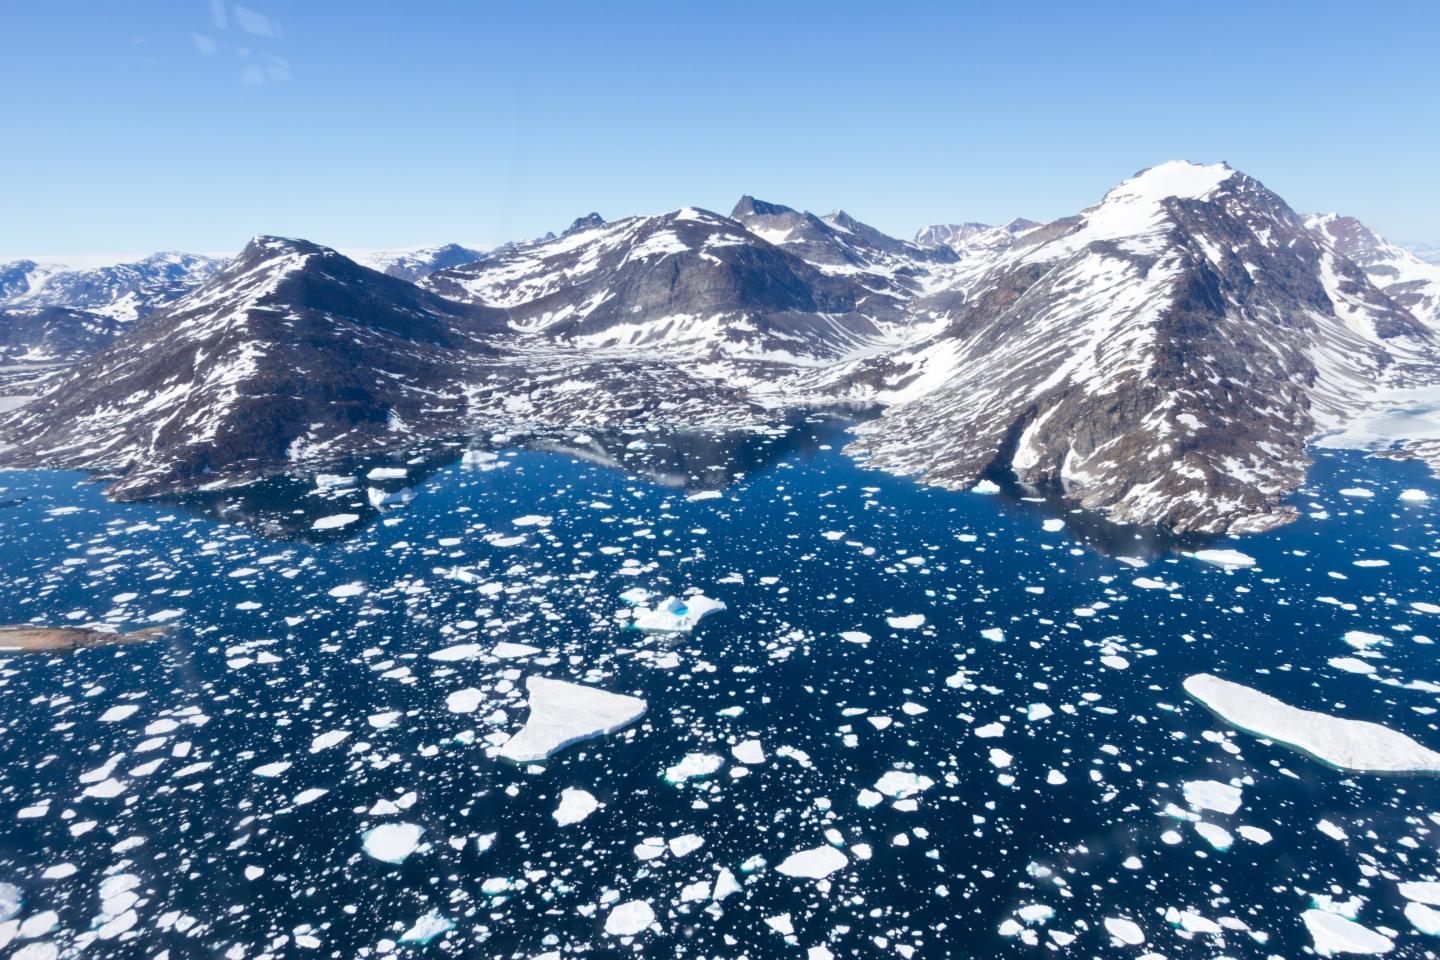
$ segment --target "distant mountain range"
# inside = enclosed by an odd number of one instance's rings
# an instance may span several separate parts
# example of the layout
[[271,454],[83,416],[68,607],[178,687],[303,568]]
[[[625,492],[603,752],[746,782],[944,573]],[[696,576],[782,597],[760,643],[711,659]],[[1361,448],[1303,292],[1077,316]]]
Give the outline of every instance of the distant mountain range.
[[1309,439],[1346,423],[1389,387],[1440,382],[1440,269],[1345,217],[1299,215],[1259,182],[1227,166],[1169,162],[1141,172],[1080,213],[1051,223],[933,224],[908,241],[888,236],[839,210],[822,216],[743,196],[729,215],[689,208],[658,216],[580,217],[564,232],[483,252],[455,245],[351,258],[308,241],[260,236],[231,262],[171,253],[96,271],[65,271],[25,261],[0,265],[0,350],[11,364],[62,363],[24,389],[41,394],[0,420],[4,464],[91,469],[125,498],[226,486],[269,475],[320,470],[339,459],[434,438],[524,430],[612,430],[632,425],[757,427],[798,409],[871,409],[850,449],[874,466],[959,490],[1000,471],[1118,520],[1188,533],[1264,530],[1292,516],[1280,502],[1303,481]]

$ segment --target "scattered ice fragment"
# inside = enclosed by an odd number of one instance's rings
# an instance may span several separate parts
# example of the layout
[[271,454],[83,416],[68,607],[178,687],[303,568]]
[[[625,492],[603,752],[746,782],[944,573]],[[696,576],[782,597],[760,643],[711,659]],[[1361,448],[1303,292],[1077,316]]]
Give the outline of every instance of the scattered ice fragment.
[[1255,735],[1285,743],[1336,767],[1366,772],[1407,772],[1440,771],[1440,756],[1407,736],[1376,723],[1341,718],[1293,707],[1254,689],[1207,674],[1195,674],[1186,679],[1183,684],[1185,691],[1231,724]]
[[467,687],[449,694],[446,699],[446,705],[448,710],[453,713],[460,714],[474,713],[484,700],[484,693],[475,687]]
[[915,614],[892,617],[887,617],[887,622],[893,629],[904,630],[916,629],[922,626],[925,622],[925,615],[919,613]]
[[875,784],[876,791],[893,799],[904,799],[917,795],[933,786],[934,781],[928,777],[907,771],[891,770],[882,775]]
[[750,739],[735,745],[731,751],[736,760],[742,764],[754,766],[764,763],[766,758],[763,746],[759,740]]
[[1428,500],[1429,496],[1427,492],[1423,490],[1411,488],[1401,492],[1398,499],[1408,502],[1422,502]]
[[490,651],[491,655],[499,659],[521,659],[541,652],[540,648],[525,644],[503,641],[496,644]]
[[530,762],[541,760],[574,743],[615,732],[635,722],[646,710],[646,701],[635,697],[613,693],[588,686],[531,675],[526,681],[529,715],[522,729],[499,749],[499,755],[513,761]]
[[1057,532],[1062,530],[1065,524],[1064,520],[1059,518],[1048,518],[1043,521],[1042,527],[1045,532]]
[[364,593],[366,588],[363,584],[357,583],[349,583],[332,588],[328,592],[329,596],[336,598],[346,598],[358,595]]

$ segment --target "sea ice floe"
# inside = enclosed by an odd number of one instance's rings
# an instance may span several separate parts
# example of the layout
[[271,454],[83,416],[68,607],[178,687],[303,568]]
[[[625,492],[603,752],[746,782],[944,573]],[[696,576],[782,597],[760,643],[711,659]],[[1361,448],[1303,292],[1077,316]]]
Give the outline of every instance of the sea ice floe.
[[1425,904],[1431,906],[1440,906],[1440,881],[1413,881],[1398,883],[1397,888],[1401,896],[1410,901]]
[[498,755],[517,762],[531,762],[544,759],[567,746],[591,738],[615,732],[636,721],[645,712],[646,702],[640,698],[613,693],[588,686],[531,675],[526,681],[529,715],[522,729],[501,746]]
[[1132,920],[1121,917],[1108,917],[1104,919],[1105,929],[1118,941],[1123,944],[1132,946],[1144,944],[1146,940],[1143,930]]
[[401,863],[419,847],[424,828],[414,823],[395,823],[382,825],[366,831],[362,834],[362,845],[365,853],[375,859],[394,864]]
[[359,514],[351,513],[341,513],[319,518],[314,521],[311,526],[312,530],[320,531],[341,528],[357,522],[360,518]]
[[690,632],[707,615],[727,609],[725,603],[699,594],[694,594],[683,600],[672,596],[653,608],[641,607],[636,610],[632,622],[633,627],[639,630],[653,632]]
[[1241,805],[1242,790],[1232,785],[1213,780],[1187,781],[1183,786],[1184,799],[1192,808],[1212,810],[1226,815],[1235,813]]
[[917,629],[925,624],[925,614],[915,614],[887,617],[887,622],[892,629],[905,630]]
[[472,713],[476,711],[484,700],[484,693],[475,687],[467,687],[449,694],[446,699],[446,707],[451,713],[462,714]]
[[490,651],[491,655],[499,659],[521,659],[541,652],[540,648],[525,644],[503,641],[496,644]]
[[1302,919],[1312,938],[1316,953],[1322,956],[1332,956],[1338,954],[1381,954],[1389,952],[1395,946],[1393,941],[1371,929],[1341,915],[1324,910],[1311,908],[1302,914]]
[[740,763],[753,766],[763,764],[766,758],[763,746],[759,740],[752,739],[743,741],[732,747],[731,751],[736,760]]
[[873,786],[876,792],[893,799],[907,799],[927,790],[935,783],[931,778],[908,771],[898,770],[891,770],[882,775]]
[[1225,567],[1249,567],[1255,564],[1254,558],[1233,549],[1203,549],[1193,553],[1193,558],[1209,564]]
[[596,798],[589,792],[579,788],[563,788],[560,803],[552,815],[559,825],[565,826],[581,822],[598,808],[599,804]]
[[1336,767],[1365,772],[1405,772],[1440,771],[1440,756],[1404,734],[1372,722],[1347,719],[1293,707],[1275,698],[1248,687],[1207,674],[1196,674],[1186,679],[1183,685],[1186,692],[1231,724],[1255,735],[1288,744]]
[[351,735],[349,730],[336,730],[317,735],[313,738],[309,749],[309,753],[316,753],[339,744]]
[[822,845],[817,847],[799,851],[785,858],[775,869],[784,875],[811,879],[822,879],[847,865],[849,861],[844,853],[832,846]]
[[636,935],[648,929],[655,921],[654,911],[648,902],[641,900],[633,900],[615,906],[608,915],[605,924],[605,932],[610,935],[619,937]]
[[691,779],[703,779],[718,771],[724,762],[723,758],[717,755],[691,752],[685,755],[680,762],[667,768],[664,773],[664,779],[673,784],[679,784]]
[[424,945],[429,943],[455,927],[453,922],[436,911],[432,911],[418,919],[398,937],[398,943],[406,943]]
[[481,644],[472,642],[457,644],[430,652],[427,656],[430,659],[442,662],[453,662],[477,658],[483,654],[484,650]]

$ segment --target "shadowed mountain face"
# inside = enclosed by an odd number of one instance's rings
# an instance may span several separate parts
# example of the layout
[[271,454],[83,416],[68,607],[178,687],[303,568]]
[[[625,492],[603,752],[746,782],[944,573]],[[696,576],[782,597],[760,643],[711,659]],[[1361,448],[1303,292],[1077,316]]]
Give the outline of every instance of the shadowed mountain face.
[[[996,474],[1085,507],[1114,523],[1158,525],[1172,534],[1246,532],[1286,521],[1280,500],[1304,479],[1309,438],[1348,422],[1387,388],[1440,382],[1436,340],[1422,313],[1430,290],[1415,264],[1353,221],[1303,220],[1262,184],[1224,165],[1168,163],[1137,174],[1081,213],[1042,226],[1029,221],[928,227],[918,244],[886,236],[840,211],[823,217],[744,196],[729,217],[694,209],[608,222],[595,213],[577,219],[565,232],[479,254],[453,246],[413,252],[387,276],[309,242],[260,238],[209,281],[138,322],[31,304],[0,339],[11,357],[71,359],[115,342],[25,392],[45,392],[0,421],[5,463],[78,467],[101,472],[124,497],[229,485],[443,437],[492,434],[610,437],[640,426],[701,433],[773,422],[796,410],[857,405],[884,409],[851,448],[872,465],[957,490]],[[0,272],[0,288],[29,296],[54,282],[23,263]],[[611,460],[614,451],[571,442],[573,454]]]
[[318,455],[389,445],[413,432],[434,430],[464,406],[464,371],[475,358],[494,354],[482,339],[486,324],[479,313],[358,265],[328,249],[300,241],[260,237],[209,283],[126,333],[112,345],[79,365],[47,394],[18,411],[8,428],[10,462],[83,466],[113,477],[112,492],[125,497],[158,493],[178,484],[199,484]]
[[514,329],[581,346],[677,350],[699,355],[804,363],[836,358],[879,337],[877,323],[898,319],[895,303],[878,301],[853,278],[828,275],[797,255],[763,240],[735,221],[704,211],[687,209],[672,214],[602,223],[595,216],[580,219],[559,238],[517,245],[477,263],[431,275],[422,285],[442,296],[505,310]]
[[451,243],[438,246],[411,250],[375,252],[354,257],[359,263],[390,276],[411,282],[415,282],[439,270],[455,267],[481,259],[485,255],[482,251]]

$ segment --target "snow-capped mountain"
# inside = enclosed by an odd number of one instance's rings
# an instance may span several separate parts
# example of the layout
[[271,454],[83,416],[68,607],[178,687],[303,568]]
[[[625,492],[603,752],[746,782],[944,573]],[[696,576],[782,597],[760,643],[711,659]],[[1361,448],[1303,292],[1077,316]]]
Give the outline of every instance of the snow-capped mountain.
[[142,318],[188,292],[215,274],[225,262],[221,259],[182,253],[159,253],[139,261],[85,269],[21,260],[0,264],[0,356],[10,361],[71,362],[93,352],[111,341],[126,324]]
[[[122,497],[228,483],[429,438],[492,434],[590,436],[639,424],[685,427],[758,426],[794,411],[837,405],[882,408],[850,448],[877,467],[959,489],[1000,470],[1124,522],[1154,524],[1178,532],[1244,532],[1286,521],[1280,501],[1304,480],[1309,439],[1346,423],[1387,386],[1440,383],[1437,335],[1405,306],[1410,285],[1382,291],[1396,254],[1324,226],[1313,231],[1272,191],[1229,166],[1170,162],[1141,172],[1080,213],[1042,226],[1026,221],[925,233],[939,245],[895,240],[841,213],[821,217],[745,196],[730,217],[695,209],[609,221],[591,213],[561,234],[510,245],[410,284],[308,242],[260,237],[227,267],[63,375],[44,395],[0,421],[5,462],[103,470]],[[26,267],[0,282],[31,285]]]
[[1339,254],[1361,267],[1371,281],[1397,303],[1434,328],[1440,328],[1440,266],[1425,261],[1410,251],[1379,236],[1355,218],[1331,213],[1307,217],[1306,226]]
[[1080,214],[1028,232],[960,287],[914,306],[935,325],[927,336],[890,354],[852,365],[850,383],[891,408],[864,428],[855,449],[875,465],[966,488],[991,469],[1011,468],[1024,483],[1062,488],[1068,496],[1119,521],[1158,523],[1180,532],[1261,529],[1289,518],[1277,505],[1304,478],[1306,439],[1360,409],[1377,387],[1435,362],[1429,330],[1372,285],[1360,269],[1314,241],[1300,218],[1264,185],[1222,164],[1169,163],[1144,171]]
[[438,428],[464,400],[467,362],[490,351],[483,343],[484,318],[475,311],[360,266],[333,251],[307,242],[260,236],[217,275],[144,325],[132,327],[110,346],[78,365],[55,389],[19,410],[9,432],[18,445],[7,453],[14,461],[81,465],[116,477],[111,489],[118,494],[148,493],[280,464],[321,451],[356,451],[392,443],[400,432]]
[[453,243],[443,245],[404,250],[357,253],[353,257],[358,263],[396,278],[415,282],[439,270],[459,266],[481,259],[484,255],[483,251]]
[[86,269],[75,269],[23,260],[0,265],[0,308],[21,307],[25,308],[56,307],[84,311],[125,322],[141,318],[158,308],[177,299],[207,280],[224,266],[226,260],[194,254],[166,252],[158,253],[139,261]]
[[669,214],[604,222],[597,217],[582,218],[560,237],[515,245],[475,263],[433,274],[421,284],[441,296],[507,311],[513,329],[579,347],[661,350],[700,358],[812,364],[836,359],[882,338],[878,324],[899,319],[896,302],[872,292],[854,276],[824,272],[802,257],[753,233],[735,219],[688,207]]

